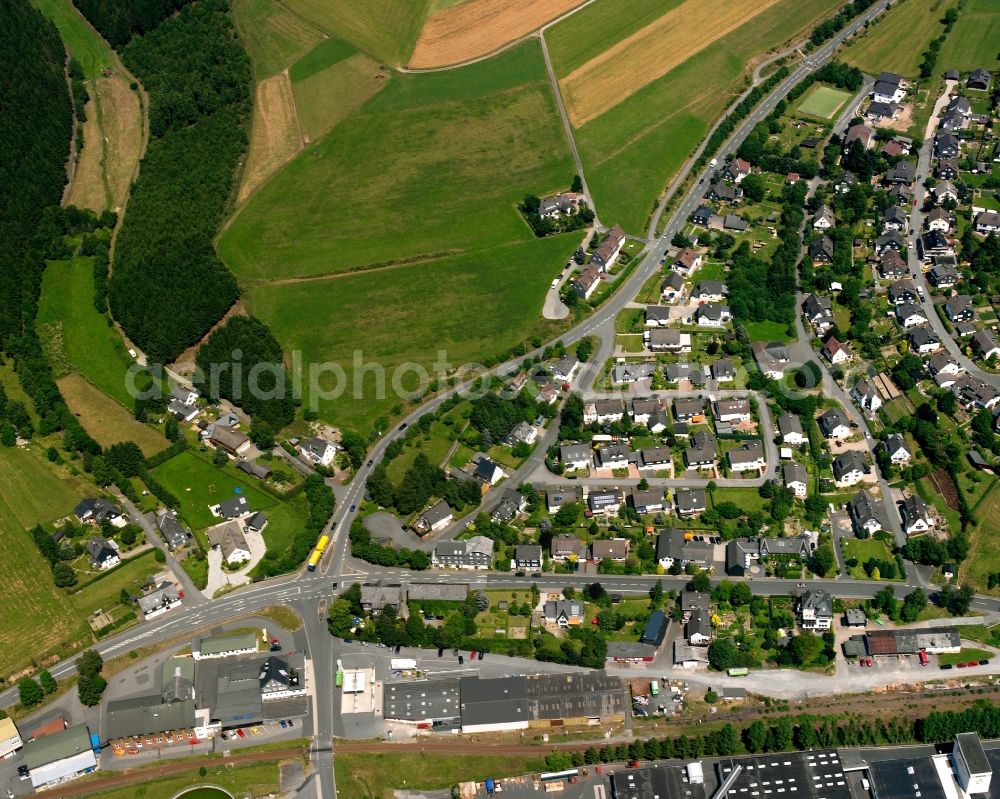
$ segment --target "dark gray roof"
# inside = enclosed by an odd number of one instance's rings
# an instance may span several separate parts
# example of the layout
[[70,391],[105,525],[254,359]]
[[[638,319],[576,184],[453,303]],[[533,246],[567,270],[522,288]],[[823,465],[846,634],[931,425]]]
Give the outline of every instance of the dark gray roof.
[[627,710],[629,695],[622,680],[603,671],[586,671],[577,673],[549,674],[533,676],[527,680],[527,698],[529,714],[532,720],[548,720],[574,718],[593,718],[624,715]]
[[661,611],[654,611],[650,616],[640,641],[642,643],[651,644],[658,647],[663,643],[669,624],[669,618]]
[[415,681],[388,682],[384,683],[383,702],[383,717],[387,719],[417,721],[457,718],[460,714],[460,680],[455,676],[434,679]]
[[160,694],[150,696],[136,697],[108,702],[106,711],[105,735],[110,739],[138,736],[171,731],[190,729],[195,726],[195,701],[191,699],[167,704],[162,703]]
[[863,472],[867,469],[867,463],[863,455],[859,452],[855,450],[849,450],[835,457],[833,464],[833,470],[835,478],[839,479],[848,473],[855,470],[859,470]]
[[514,676],[510,677],[483,679],[476,677],[463,677],[460,681],[461,714],[463,726],[469,726],[515,722],[529,720],[527,693],[527,678]]

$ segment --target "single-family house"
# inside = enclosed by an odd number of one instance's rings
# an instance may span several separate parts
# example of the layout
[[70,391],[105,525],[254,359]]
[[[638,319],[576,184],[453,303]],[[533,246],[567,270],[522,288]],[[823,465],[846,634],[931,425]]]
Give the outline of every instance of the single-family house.
[[865,150],[871,149],[875,140],[874,130],[870,127],[864,124],[859,123],[851,126],[846,133],[843,144],[845,150],[848,150],[855,141],[859,141]]
[[836,438],[840,439],[849,437],[852,431],[847,418],[843,411],[839,407],[834,407],[823,413],[817,420],[820,428],[824,435],[828,439]]
[[887,230],[875,239],[874,248],[877,254],[881,257],[886,250],[891,249],[900,254],[906,250],[906,244],[902,235],[899,231],[891,230]]
[[682,332],[676,328],[648,330],[644,332],[644,340],[647,348],[651,351],[658,351],[680,354],[692,352],[692,339],[690,333]]
[[829,297],[810,293],[803,303],[803,312],[805,317],[819,335],[823,334],[836,323],[832,309],[832,303]]
[[570,287],[580,298],[585,300],[589,299],[600,283],[600,274],[595,267],[588,265],[582,269],[580,273],[576,275],[570,283]]
[[736,422],[749,421],[752,417],[751,406],[749,400],[740,398],[741,399],[721,400],[716,401],[713,406],[716,420],[723,422]]
[[728,450],[727,455],[730,466],[736,472],[750,471],[759,471],[766,466],[766,458],[763,443],[758,439],[744,440],[738,447]]
[[701,302],[722,302],[728,294],[728,289],[723,281],[715,280],[706,280],[699,282],[691,294],[692,301]]
[[694,315],[696,322],[699,327],[704,327],[719,328],[723,327],[732,319],[732,315],[729,306],[721,303],[707,303],[699,305]]
[[706,493],[704,489],[682,489],[677,491],[674,497],[674,502],[678,515],[682,518],[691,518],[699,515],[706,509]]
[[631,454],[627,443],[607,443],[596,448],[596,455],[600,468],[607,469],[627,469]]
[[690,564],[702,568],[709,568],[713,562],[713,548],[710,542],[703,540],[697,540],[694,534],[685,532],[676,528],[668,528],[660,532],[657,540],[656,553],[657,564],[663,568],[668,569],[676,565],[682,568]]
[[243,455],[252,447],[252,443],[248,436],[231,426],[221,425],[216,424],[208,441],[215,447],[235,456]]
[[934,330],[928,325],[922,325],[908,329],[907,336],[912,350],[918,354],[923,355],[931,354],[941,347],[941,342]]
[[832,263],[834,252],[833,242],[829,237],[825,235],[812,240],[809,245],[809,256],[813,263],[817,263],[828,264]]
[[693,646],[701,646],[706,645],[711,641],[712,635],[712,631],[708,612],[701,609],[695,609],[691,614],[685,626],[685,636],[689,644]]
[[904,437],[898,433],[892,433],[883,441],[883,447],[890,461],[894,464],[900,465],[909,462],[912,456]]
[[1000,213],[989,210],[980,212],[975,218],[974,223],[974,228],[977,233],[986,234],[1000,232]]
[[847,346],[840,343],[834,336],[830,336],[823,345],[821,351],[824,357],[833,365],[844,363],[851,360],[852,355]]
[[728,183],[720,181],[712,184],[704,196],[707,200],[732,204],[737,204],[741,201],[743,194],[743,190],[737,186],[732,185]]
[[590,469],[591,463],[591,450],[589,445],[584,443],[564,445],[560,447],[560,460],[563,466],[565,472]]
[[543,561],[542,549],[540,545],[532,544],[517,544],[514,549],[514,555],[512,567],[519,570],[534,570],[541,569]]
[[873,100],[877,102],[892,103],[899,103],[905,95],[905,83],[900,75],[893,73],[885,72],[881,72],[877,78],[872,91]]
[[644,489],[634,488],[630,493],[630,501],[637,514],[647,514],[666,510],[668,506],[662,489]]
[[808,590],[799,599],[797,609],[799,616],[799,624],[802,630],[830,630],[833,622],[833,600],[828,592],[821,590]]
[[874,383],[866,378],[862,378],[853,387],[851,393],[852,398],[859,406],[863,410],[870,415],[875,414],[878,409],[883,403],[882,398]]
[[936,264],[926,274],[928,281],[937,288],[950,288],[956,285],[961,279],[961,275],[954,267]]
[[784,487],[791,491],[794,496],[801,499],[807,497],[808,479],[808,473],[803,465],[793,461],[782,464],[782,477]]
[[909,271],[906,263],[899,251],[891,247],[887,247],[881,252],[879,272],[883,280],[894,280],[908,275]]
[[102,536],[93,536],[88,539],[86,547],[92,566],[102,571],[111,569],[118,565],[121,561],[118,550],[113,542]]
[[892,230],[901,232],[907,229],[909,220],[904,210],[896,205],[890,205],[884,210],[882,218],[882,226],[883,230]]
[[452,510],[446,501],[442,500],[437,503],[426,510],[420,515],[419,520],[422,526],[426,531],[433,532],[443,529],[453,522],[454,518]]
[[950,233],[953,227],[952,215],[949,211],[942,207],[936,207],[924,216],[924,225],[929,230],[938,231],[942,233]]
[[224,562],[231,566],[247,562],[251,557],[250,547],[238,522],[231,521],[215,526],[207,531],[207,536],[209,543],[213,548],[218,549]]
[[904,531],[907,535],[915,535],[927,532],[935,525],[928,505],[918,493],[905,498],[900,507],[902,524]]
[[478,569],[488,569],[492,566],[494,544],[493,540],[484,536],[475,536],[469,539],[453,541],[441,541],[435,547],[432,554],[432,564],[437,568]]
[[712,362],[710,366],[710,372],[713,380],[720,383],[734,381],[736,374],[734,364],[729,358],[721,358]]
[[717,445],[716,440],[704,431],[698,431],[690,437],[689,446],[684,453],[684,460],[687,468],[694,469],[709,468],[714,465],[717,455]]
[[491,487],[495,485],[505,477],[503,470],[498,464],[486,457],[481,457],[477,465],[473,475],[486,486]]
[[912,279],[905,278],[894,281],[888,288],[888,296],[891,303],[895,305],[899,305],[905,303],[916,303],[920,300],[915,285]]
[[960,168],[957,159],[953,157],[949,158],[943,158],[939,159],[935,168],[935,177],[939,180],[946,180],[953,181],[959,178]]
[[915,165],[911,162],[910,161],[897,161],[886,173],[885,178],[885,183],[891,185],[895,184],[908,185],[912,184],[916,178],[916,170]]
[[591,263],[596,265],[603,271],[607,271],[614,263],[619,256],[622,246],[625,240],[625,234],[623,230],[619,225],[615,225],[607,234],[591,258]]
[[787,446],[796,447],[802,446],[807,440],[802,427],[799,417],[788,413],[785,413],[777,419],[778,432],[781,443]]
[[595,422],[603,424],[621,420],[625,410],[624,400],[618,399],[600,399],[584,404],[584,422],[589,424]]
[[500,501],[494,509],[491,515],[492,520],[496,522],[509,522],[526,509],[529,502],[523,493],[515,489],[508,489],[504,493]]
[[670,310],[667,306],[646,306],[645,313],[645,326],[650,327],[660,327],[668,325],[671,321],[670,316]]
[[652,470],[656,471],[669,469],[672,461],[672,450],[668,447],[664,446],[644,448],[639,451],[638,469],[643,470]]
[[552,537],[550,544],[550,560],[557,562],[576,561],[587,561],[587,544],[574,535],[563,533]]
[[99,525],[106,522],[117,528],[121,528],[127,525],[128,521],[126,517],[122,515],[117,506],[108,500],[100,497],[87,498],[78,503],[74,509],[74,513],[79,522]]
[[625,500],[623,491],[615,489],[613,490],[607,490],[591,491],[587,497],[587,503],[589,511],[594,515],[613,516],[617,515]]
[[537,438],[538,430],[534,425],[522,420],[512,428],[504,440],[507,445],[512,446],[516,446],[519,444],[525,444],[529,445],[534,444]]
[[848,450],[835,457],[833,461],[833,471],[835,482],[838,487],[848,487],[856,484],[863,479],[868,470],[868,465],[863,455],[858,450]]
[[969,90],[978,91],[988,91],[992,77],[989,71],[980,68],[971,73],[967,81],[966,85]]
[[576,600],[563,600],[549,600],[545,602],[543,611],[545,622],[565,628],[580,626],[584,620],[583,604]]
[[728,164],[722,171],[721,175],[723,179],[732,181],[735,183],[739,183],[752,172],[752,165],[747,161],[741,158],[736,158]]
[[895,313],[898,323],[905,329],[921,325],[928,324],[928,320],[921,306],[911,302],[908,302],[895,306]]
[[329,467],[333,463],[337,449],[335,444],[329,441],[319,437],[314,437],[303,440],[299,444],[299,451],[305,460],[311,463],[325,467]]
[[828,205],[822,205],[814,216],[813,225],[814,230],[819,230],[823,231],[831,229],[835,226],[835,216],[833,211]]
[[784,365],[790,362],[790,356],[786,346],[776,342],[767,343],[761,342],[756,342],[751,345],[752,354],[759,369],[767,377],[779,381],[784,375]]
[[942,132],[935,135],[934,140],[934,155],[938,158],[957,158],[960,151],[960,143],[958,137],[949,132]]
[[697,423],[705,420],[704,414],[705,408],[704,399],[692,397],[688,398],[678,398],[674,400],[673,413],[675,420],[679,422]]
[[611,539],[601,539],[592,541],[591,546],[591,556],[593,560],[598,561],[609,559],[615,562],[624,562],[627,558],[630,552],[630,543],[628,539],[622,538],[613,538]]
[[984,360],[988,360],[991,358],[1000,358],[1000,343],[992,332],[987,330],[979,330],[971,337],[971,347],[976,356]]
[[951,322],[970,321],[975,318],[975,310],[970,296],[957,296],[947,299],[944,305],[946,315]]
[[[622,361],[615,364],[611,371],[611,379],[614,384],[633,384],[645,380],[649,380],[656,372],[656,363],[652,362],[631,363]],[[652,330],[647,333],[665,333],[674,331]]]
[[852,188],[859,183],[857,176],[846,170],[832,183],[834,191],[840,194],[846,194]]

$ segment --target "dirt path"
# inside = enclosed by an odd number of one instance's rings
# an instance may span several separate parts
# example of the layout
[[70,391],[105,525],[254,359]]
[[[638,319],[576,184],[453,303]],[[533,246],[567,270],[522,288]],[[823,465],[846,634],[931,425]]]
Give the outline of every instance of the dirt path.
[[219,320],[206,332],[202,338],[179,355],[171,364],[167,365],[167,369],[180,374],[187,374],[186,367],[191,367],[195,362],[195,358],[200,347],[214,332],[231,318],[235,316],[245,316],[249,315],[242,298],[237,300]]

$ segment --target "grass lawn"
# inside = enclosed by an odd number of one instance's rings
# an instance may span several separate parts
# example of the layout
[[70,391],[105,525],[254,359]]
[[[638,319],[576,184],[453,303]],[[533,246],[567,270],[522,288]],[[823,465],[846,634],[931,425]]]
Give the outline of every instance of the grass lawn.
[[978,642],[994,646],[1000,646],[1000,627],[994,625],[989,627],[981,624],[979,625],[961,625],[960,630],[961,638]]
[[[960,518],[958,512],[950,508],[942,495],[937,490],[934,484],[929,477],[922,477],[916,483],[916,487],[918,492],[927,503],[933,505],[946,519],[951,530],[957,530],[961,528]],[[942,415],[942,419],[947,418]]]
[[[552,338],[560,325],[542,320],[539,312],[549,283],[578,244],[576,234],[529,241],[468,256],[459,256],[404,268],[308,282],[251,286],[246,296],[253,313],[266,321],[287,351],[301,350],[304,364],[339,363],[348,373],[345,381],[328,372],[316,381],[331,394],[317,403],[322,417],[364,432],[400,401],[389,388],[394,368],[409,362],[429,369],[442,350],[453,367],[495,355],[535,335]],[[350,375],[355,354],[366,364],[380,364],[386,369],[385,393],[378,392],[374,374],[367,372],[354,381]],[[416,378],[413,373],[404,375],[403,385],[412,390]],[[332,397],[339,382],[342,393]]]
[[[278,502],[267,509],[268,523],[262,534],[268,552],[273,552],[279,560],[291,545],[297,532],[303,529],[308,518],[309,509],[307,501],[303,494],[298,494],[288,499]],[[263,495],[271,502],[276,501],[267,495]]]
[[[924,51],[931,40],[944,32],[940,20],[946,11],[956,5],[957,0],[908,0],[896,4],[864,33],[855,38],[839,55],[840,60],[856,66],[871,74],[877,74],[881,71],[892,71],[911,78],[917,78]],[[943,59],[938,58],[938,69],[943,70],[948,68]]]
[[79,616],[86,617],[98,609],[109,611],[120,603],[120,592],[124,588],[134,595],[138,595],[141,588],[147,584],[147,577],[160,571],[164,568],[154,560],[154,550],[150,549],[135,558],[125,561],[121,565],[100,578],[89,583],[79,591],[69,595],[70,604],[75,608]]
[[859,579],[869,579],[864,569],[864,564],[871,558],[892,561],[894,556],[884,542],[873,538],[863,540],[842,538],[841,543],[845,562],[852,557],[858,559],[858,565],[848,570],[852,578]]
[[621,311],[616,318],[615,324],[616,332],[621,333],[640,333],[644,331],[645,327],[645,310],[638,308],[626,308]]
[[958,653],[947,653],[938,655],[938,663],[941,665],[961,663],[971,661],[977,661],[981,659],[990,659],[994,654],[984,649],[963,647]]
[[[780,0],[736,30],[719,39],[601,115],[578,127],[576,138],[591,190],[603,221],[621,224],[629,233],[644,234],[654,202],[678,169],[741,87],[741,78],[747,73],[747,62],[755,55],[776,46],[813,27],[817,21],[835,10],[839,4],[833,0],[805,4],[788,0]],[[601,9],[601,0],[553,29],[548,37],[556,38],[562,25],[582,25],[592,8]],[[609,37],[600,25],[586,38],[598,40],[597,47],[606,48]],[[556,69],[561,76],[574,65],[570,59]],[[621,4],[606,2],[605,6],[612,6],[620,15]],[[659,16],[668,7],[660,6]]]
[[420,435],[416,441],[407,444],[400,455],[392,460],[387,467],[387,473],[391,480],[397,485],[403,480],[408,470],[415,460],[418,454],[424,453],[432,465],[438,465],[442,464],[464,423],[457,423],[452,427],[439,422],[435,422],[426,436]]
[[[139,785],[116,789],[106,789],[85,795],[106,799],[170,799],[186,789],[206,785],[215,785],[226,789],[238,796],[257,796],[278,795],[280,787],[280,770],[277,762],[258,762],[242,765],[232,765],[217,759],[200,758],[191,762],[190,773],[179,776],[159,778],[152,774]],[[199,767],[207,768],[207,774],[203,778],[199,773]]]
[[242,480],[219,468],[190,451],[186,451],[156,468],[154,472],[156,478],[181,501],[180,513],[193,529],[202,529],[222,521],[210,513],[209,506],[236,496],[238,488],[255,510],[267,509],[278,503],[275,498],[252,487]]
[[92,80],[99,76],[102,69],[114,65],[116,59],[109,45],[90,26],[69,0],[32,0],[32,4],[56,25],[62,40],[72,57],[78,61],[87,80]]
[[530,43],[478,65],[446,72],[395,76],[385,90],[289,164],[246,205],[219,240],[219,253],[239,277],[250,282],[352,271],[377,265],[400,264],[525,241],[534,237],[514,206],[528,193],[543,194],[568,187],[574,170],[536,43]]
[[830,120],[851,96],[848,92],[820,84],[815,84],[806,94],[796,109],[802,113]]
[[374,753],[338,754],[334,762],[335,776],[339,795],[346,799],[381,799],[391,795],[394,789],[414,791],[444,789],[460,782],[517,775],[545,770],[542,752],[536,757],[497,755],[447,755],[437,752],[419,753]]
[[972,530],[970,551],[961,568],[961,577],[963,582],[967,582],[975,587],[978,593],[990,593],[995,595],[1000,593],[1000,588],[987,589],[987,579],[990,574],[1000,570],[1000,538],[996,535],[1000,527],[1000,491],[995,480],[992,488],[974,512],[979,524]]
[[429,0],[408,0],[402,3],[397,0],[288,0],[283,4],[296,15],[307,20],[326,32],[349,42],[379,59],[385,59],[389,64],[402,65],[408,60],[418,37],[427,13]]
[[964,71],[978,68],[995,69],[1000,39],[1000,14],[995,0],[969,0],[960,12],[958,20],[941,50],[937,64],[939,70],[958,69]]
[[265,0],[233,0],[231,5],[235,23],[252,62],[255,78],[259,80],[270,76],[289,66],[299,57],[315,46],[316,51],[322,48],[333,39],[321,42],[324,34],[320,29],[303,18],[285,9],[284,5]]
[[769,342],[774,341],[788,341],[792,338],[788,334],[788,330],[787,325],[778,322],[768,321],[762,321],[760,322],[749,322],[745,324],[747,332],[752,342],[759,341]]
[[132,362],[120,337],[93,305],[93,285],[92,258],[78,257],[71,260],[49,262],[44,273],[38,319],[42,337],[58,376],[74,369],[107,395],[129,409],[134,406],[126,388],[126,371]]

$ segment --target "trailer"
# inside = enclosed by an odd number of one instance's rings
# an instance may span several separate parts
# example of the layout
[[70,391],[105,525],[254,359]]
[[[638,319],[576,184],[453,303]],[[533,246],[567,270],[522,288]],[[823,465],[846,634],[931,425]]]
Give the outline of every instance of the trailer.
[[400,671],[409,670],[416,669],[417,663],[415,659],[399,658],[393,658],[390,663],[391,669]]

